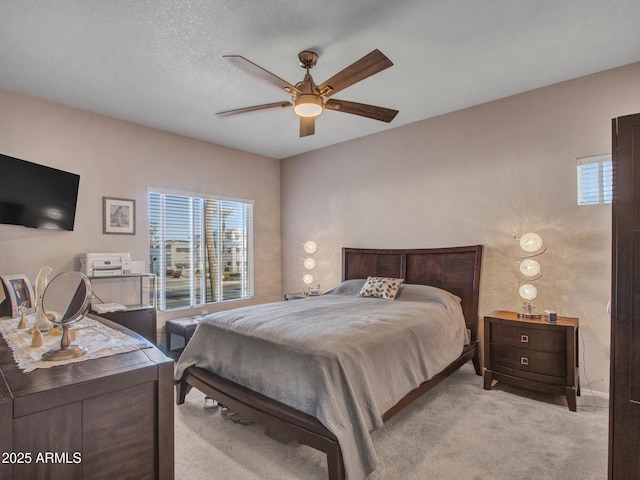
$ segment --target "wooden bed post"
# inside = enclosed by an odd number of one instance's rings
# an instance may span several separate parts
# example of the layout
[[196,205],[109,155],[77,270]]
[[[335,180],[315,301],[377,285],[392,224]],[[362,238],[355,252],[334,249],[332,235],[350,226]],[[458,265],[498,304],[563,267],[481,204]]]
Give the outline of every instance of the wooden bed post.
[[189,392],[191,390],[192,386],[185,381],[184,376],[182,380],[176,383],[176,391],[177,395],[176,402],[177,405],[181,405],[185,403],[186,396]]
[[344,465],[340,448],[338,444],[336,444],[327,451],[327,460],[328,472],[329,480],[344,480],[345,476]]

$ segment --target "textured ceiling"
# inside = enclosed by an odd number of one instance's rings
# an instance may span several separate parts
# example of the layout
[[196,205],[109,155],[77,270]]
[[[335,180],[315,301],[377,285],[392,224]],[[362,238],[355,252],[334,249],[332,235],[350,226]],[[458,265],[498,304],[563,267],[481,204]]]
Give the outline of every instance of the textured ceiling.
[[[283,158],[514,94],[640,60],[640,0],[281,0],[0,0],[0,87],[91,111],[276,158]],[[319,54],[318,65],[310,72],[319,84],[377,47],[392,60],[394,66],[339,93],[338,98],[396,109],[400,112],[391,124],[329,110],[316,120],[316,135],[298,138],[298,120],[290,109],[260,111],[229,117],[216,117],[214,112],[289,99],[285,93],[272,85],[248,75],[221,57],[227,54],[240,54],[294,85],[305,76],[297,61],[298,52],[309,48]]]

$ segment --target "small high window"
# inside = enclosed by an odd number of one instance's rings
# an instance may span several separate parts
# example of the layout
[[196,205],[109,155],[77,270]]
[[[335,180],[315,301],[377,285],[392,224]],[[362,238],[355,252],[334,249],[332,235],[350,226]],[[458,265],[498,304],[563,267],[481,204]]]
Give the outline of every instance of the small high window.
[[578,205],[610,204],[612,200],[612,160],[610,154],[578,158],[577,163]]

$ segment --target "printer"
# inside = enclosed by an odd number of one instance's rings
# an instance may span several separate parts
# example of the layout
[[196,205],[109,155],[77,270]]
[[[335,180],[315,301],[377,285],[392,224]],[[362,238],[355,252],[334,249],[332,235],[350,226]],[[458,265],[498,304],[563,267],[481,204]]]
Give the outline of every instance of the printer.
[[80,271],[89,277],[107,277],[131,275],[131,259],[129,253],[85,253],[80,258]]

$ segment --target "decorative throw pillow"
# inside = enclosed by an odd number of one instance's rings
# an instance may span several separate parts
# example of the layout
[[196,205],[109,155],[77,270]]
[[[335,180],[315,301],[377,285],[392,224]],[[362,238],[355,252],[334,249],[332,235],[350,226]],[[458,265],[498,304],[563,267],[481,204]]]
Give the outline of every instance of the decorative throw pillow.
[[359,296],[368,297],[374,297],[394,300],[396,296],[403,279],[384,277],[368,277],[359,293]]

